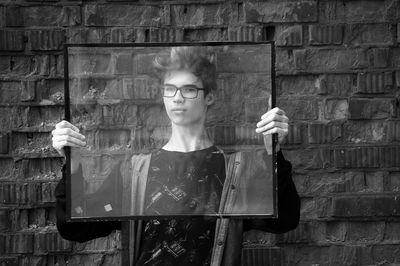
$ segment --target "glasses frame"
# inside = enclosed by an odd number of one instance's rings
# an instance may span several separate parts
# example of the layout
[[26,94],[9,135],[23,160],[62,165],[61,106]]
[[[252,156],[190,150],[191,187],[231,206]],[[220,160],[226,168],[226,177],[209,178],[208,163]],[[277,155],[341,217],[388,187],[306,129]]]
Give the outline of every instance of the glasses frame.
[[[181,96],[185,99],[194,99],[198,97],[198,94],[199,90],[205,91],[205,88],[200,88],[195,85],[189,84],[191,85],[184,85],[180,87],[175,86],[175,85],[170,84],[166,84],[162,86],[163,92],[163,97],[167,98],[171,98],[175,97],[178,91],[180,92]],[[184,88],[185,87],[192,87],[196,89],[196,96],[194,97],[186,97],[182,92],[182,88]],[[165,96],[165,86],[175,87],[175,93],[173,95],[169,96]]]

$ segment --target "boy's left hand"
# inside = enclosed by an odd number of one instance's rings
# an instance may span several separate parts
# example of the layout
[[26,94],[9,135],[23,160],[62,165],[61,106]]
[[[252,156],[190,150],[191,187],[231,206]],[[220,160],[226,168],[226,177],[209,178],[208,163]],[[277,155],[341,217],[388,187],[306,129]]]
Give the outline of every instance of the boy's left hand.
[[275,133],[279,134],[278,135],[278,139],[279,143],[282,143],[285,138],[288,134],[288,122],[289,120],[285,112],[281,109],[277,107],[275,107],[267,112],[261,116],[261,120],[256,124],[257,128],[256,127],[256,132],[265,135],[269,135]]

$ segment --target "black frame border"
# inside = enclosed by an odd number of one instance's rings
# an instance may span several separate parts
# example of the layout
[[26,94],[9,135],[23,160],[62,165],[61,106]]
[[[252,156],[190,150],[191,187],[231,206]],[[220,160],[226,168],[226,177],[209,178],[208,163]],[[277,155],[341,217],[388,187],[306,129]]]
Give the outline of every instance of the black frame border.
[[[152,219],[190,218],[203,217],[229,218],[234,219],[256,219],[269,218],[278,219],[278,203],[277,168],[277,159],[276,146],[278,142],[278,133],[272,134],[272,159],[273,171],[273,198],[274,202],[273,209],[273,214],[247,215],[238,214],[222,215],[218,214],[212,215],[174,215],[152,216],[126,216],[104,217],[71,217],[71,151],[70,147],[65,147],[66,163],[63,173],[63,177],[66,181],[66,222],[73,222],[108,221],[122,221]],[[247,41],[236,41],[232,42],[182,42],[160,43],[155,42],[139,43],[100,43],[64,44],[64,48],[63,52],[64,58],[64,74],[65,120],[70,122],[71,118],[70,113],[69,75],[68,48],[73,47],[101,47],[118,48],[141,47],[145,48],[150,47],[164,47],[187,46],[212,46],[235,45],[248,45],[267,44],[271,45],[271,109],[276,107],[276,72],[275,65],[276,61],[275,46],[275,41],[261,41],[257,42]]]

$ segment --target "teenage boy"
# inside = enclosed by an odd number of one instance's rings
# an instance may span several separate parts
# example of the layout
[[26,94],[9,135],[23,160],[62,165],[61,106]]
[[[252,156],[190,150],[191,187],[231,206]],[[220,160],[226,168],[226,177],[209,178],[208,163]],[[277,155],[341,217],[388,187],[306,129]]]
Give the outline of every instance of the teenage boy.
[[[130,166],[113,167],[110,176],[94,198],[92,212],[97,215],[96,202],[103,201],[98,206],[116,206],[114,210],[106,210],[110,215],[114,211],[118,213],[156,215],[168,213],[185,214],[221,213],[220,202],[227,192],[226,183],[234,178],[235,174],[242,178],[255,175],[258,170],[251,168],[266,159],[265,155],[255,152],[251,155],[237,156],[233,160],[229,159],[215,146],[206,133],[205,124],[208,109],[215,101],[213,92],[216,88],[216,71],[212,55],[203,48],[193,47],[180,47],[172,49],[168,57],[155,59],[154,66],[162,80],[162,89],[164,106],[171,123],[172,134],[168,142],[160,149],[152,153],[133,156],[129,162]],[[136,243],[135,265],[240,265],[241,248],[244,232],[253,229],[262,230],[273,233],[283,233],[293,229],[298,225],[299,217],[300,201],[291,177],[291,165],[283,156],[278,144],[278,219],[234,219],[196,218],[156,219],[141,221],[135,234]],[[63,237],[70,240],[81,242],[108,235],[114,230],[121,230],[121,223],[112,221],[104,222],[66,222],[65,175],[56,188],[57,208],[57,228]],[[274,108],[261,116],[261,120],[256,124],[255,131],[260,134],[267,135],[278,133],[280,143],[288,133],[288,119],[282,109]],[[85,138],[75,126],[65,121],[58,123],[53,131],[53,146],[62,156],[64,146],[79,148],[86,145]],[[107,189],[113,181],[124,185],[120,197],[108,197]],[[78,161],[72,161],[71,168],[72,178],[82,178],[81,167]],[[135,188],[143,188],[139,195],[126,199],[127,191],[132,193]],[[132,171],[124,171],[128,167]]]

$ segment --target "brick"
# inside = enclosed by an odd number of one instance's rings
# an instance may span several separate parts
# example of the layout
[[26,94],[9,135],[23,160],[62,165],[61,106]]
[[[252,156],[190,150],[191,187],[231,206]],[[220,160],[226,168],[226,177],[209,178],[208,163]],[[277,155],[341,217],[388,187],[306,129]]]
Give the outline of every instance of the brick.
[[399,260],[398,256],[400,249],[398,244],[382,244],[378,243],[378,244],[366,246],[360,250],[360,263],[363,265],[369,265],[386,263],[393,264],[398,264]]
[[343,128],[344,134],[344,141],[352,143],[380,143],[395,140],[396,136],[396,125],[387,121],[349,121],[344,124]]
[[376,195],[374,196],[365,196],[341,197],[333,198],[331,209],[331,213],[333,217],[373,217],[380,216],[384,217],[389,216],[400,216],[400,198],[393,196],[389,195],[385,196],[381,195]]
[[352,98],[349,102],[349,119],[381,119],[393,117],[395,114],[395,103],[393,99],[387,99],[383,98],[379,99],[372,99]]
[[278,106],[285,111],[287,115],[292,121],[299,120],[313,120],[317,119],[318,115],[318,107],[317,102],[312,100],[306,99],[300,99],[296,98],[292,97],[294,98],[290,98],[286,99],[282,98],[277,99],[277,106]]
[[284,265],[312,265],[318,263],[324,262],[328,265],[357,265],[358,261],[358,246],[346,246],[332,245],[328,246],[306,245],[292,245],[285,248]]
[[285,140],[284,144],[302,144],[304,140],[303,135],[303,133],[305,129],[305,125],[300,123],[290,123],[289,126],[289,132]]
[[131,125],[135,125],[138,121],[138,107],[135,105],[129,105],[125,104],[127,105],[107,105],[103,106],[103,110],[102,110],[104,122],[104,124],[109,125],[116,125],[120,124]]
[[264,31],[263,27],[257,26],[233,26],[229,25],[228,28],[228,39],[231,41],[260,41],[265,40]]
[[301,152],[301,157],[300,155],[300,151],[298,150],[290,150],[285,151],[285,158],[287,158],[292,164],[294,169],[321,169],[331,164],[330,158],[326,158],[326,156],[324,156],[323,151],[316,149],[308,148],[306,149],[302,149]]
[[19,75],[26,75],[30,74],[34,64],[34,58],[31,56],[11,56],[10,63],[10,74]]
[[[1,257],[0,260],[0,265],[7,265],[5,266],[12,265],[18,265],[18,257]],[[0,243],[2,243],[1,239],[2,237],[1,235],[0,237]],[[1,249],[0,247],[0,251],[2,251]]]
[[30,49],[34,51],[42,51],[59,50],[63,49],[63,45],[65,41],[65,32],[62,30],[36,30],[34,31],[30,31],[29,33],[29,37]]
[[323,218],[328,216],[328,213],[331,199],[327,197],[321,197],[319,198],[301,198],[302,202],[300,212],[300,217],[305,220],[315,220],[318,218]]
[[89,5],[85,5],[83,9],[84,19],[84,26],[131,26],[154,27],[160,27],[165,20],[162,6],[154,5],[98,5],[91,4]]
[[399,156],[400,148],[397,146],[386,146],[388,147],[384,147],[381,151],[380,158],[380,163],[385,167],[398,167],[399,164],[400,166],[400,160]]
[[270,52],[271,53],[269,45],[262,45],[253,47],[249,46],[245,46],[246,51],[241,51],[238,49],[233,48],[232,51],[222,53],[217,55],[217,59],[216,66],[218,73],[269,73],[271,68]]
[[319,78],[316,82],[320,89],[320,94],[328,94],[334,96],[347,96],[352,95],[356,88],[357,84],[357,75],[347,74],[331,74],[319,76]]
[[365,23],[369,22],[373,23],[380,22],[392,22],[397,19],[397,15],[398,5],[397,1],[389,0],[383,2],[372,2],[363,0],[363,1],[351,2],[344,4],[344,10],[347,23]]
[[254,2],[256,3],[247,2],[243,4],[244,14],[244,21],[247,23],[255,23],[260,22],[264,23],[301,22],[312,22],[317,21],[317,1],[302,1],[300,2]]
[[9,211],[8,213],[7,209],[0,209],[0,232],[7,231],[9,230],[10,226]]
[[6,10],[6,7],[2,6],[0,6],[0,26],[1,28],[5,27]]
[[289,49],[290,50],[286,50],[278,48],[274,51],[276,51],[276,61],[275,66],[277,75],[288,74],[292,74],[296,72],[295,63],[295,58],[293,55],[293,50]]
[[[109,28],[101,28],[92,27],[88,28],[69,28],[66,33],[66,39],[67,43],[106,43],[110,42],[111,38],[111,31],[113,31]],[[129,29],[132,30],[134,29]]]
[[51,136],[52,135],[47,132],[40,133],[36,132],[12,132],[12,142],[11,147],[13,151],[17,153],[20,152],[24,152],[43,151],[44,147],[49,147],[49,145],[51,141]]
[[245,102],[245,118],[246,122],[255,122],[255,123],[259,121],[261,116],[268,111],[268,98],[264,97],[266,98],[260,98],[246,99]]
[[344,43],[350,45],[358,46],[375,45],[391,45],[394,43],[392,33],[391,25],[387,24],[352,24],[350,25],[346,25],[345,30],[345,38]]
[[12,174],[13,170],[14,163],[12,159],[10,158],[0,158],[0,177],[8,177]]
[[294,54],[296,69],[298,70],[310,72],[330,72],[348,70],[363,68],[367,67],[368,65],[367,55],[365,49],[344,49],[337,49],[335,50],[331,49],[324,48],[320,49],[309,49],[295,50]]
[[343,23],[345,20],[345,4],[344,2],[332,1],[323,1],[319,3],[318,8],[318,21],[321,23]]
[[332,143],[343,140],[342,139],[342,129],[341,125],[337,124],[328,124],[316,123],[312,123],[308,125],[308,139],[309,143]]
[[5,18],[5,25],[8,27],[17,27],[24,26],[24,19],[23,15],[22,8],[21,6],[12,5],[6,7]]
[[303,30],[302,25],[297,25],[293,26],[285,26],[277,27],[276,34],[276,45],[279,46],[301,46],[303,43]]
[[343,38],[343,25],[310,25],[309,28],[309,43],[312,45],[338,45],[342,44]]
[[[111,29],[111,41],[116,43],[135,42],[137,39],[137,31],[139,31],[139,29],[129,28],[115,28]],[[144,42],[144,41],[145,40],[141,41]]]
[[354,148],[340,149],[334,149],[335,166],[339,168],[368,168],[383,167],[385,164],[381,157],[382,150],[377,147],[352,147]]
[[54,103],[63,103],[64,101],[64,82],[63,80],[55,79],[41,79],[36,82],[36,88],[37,93],[36,96],[37,101],[50,101]]
[[382,231],[383,233],[383,240],[390,241],[399,241],[400,239],[400,231],[398,230],[399,226],[399,222],[394,221],[392,222],[387,222],[386,221],[385,226]]
[[133,57],[132,54],[116,54],[115,57],[116,63],[115,70],[114,74],[131,74],[132,72]]
[[27,179],[40,179],[47,178],[54,179],[56,175],[60,175],[59,171],[61,168],[62,163],[59,158],[30,158],[28,159],[24,159],[18,160],[15,164],[15,174],[14,172],[16,178]]
[[68,65],[70,75],[74,75],[85,74],[85,75],[92,74],[111,74],[112,69],[113,65],[111,61],[111,54],[97,54],[94,56],[90,53],[87,54],[71,55],[69,59],[69,67]]
[[385,175],[384,182],[384,191],[395,192],[396,192],[400,191],[400,172],[394,171],[390,171],[386,177]]
[[224,74],[218,74],[217,83],[217,89],[214,93],[218,99],[222,99],[226,100],[236,98],[243,98],[250,97],[248,98],[261,97],[269,97],[271,85],[271,79],[270,75],[264,74],[258,74],[246,73],[242,74],[238,73],[232,74],[228,73],[228,74],[222,73]]
[[190,27],[210,26],[234,24],[237,20],[237,12],[232,4],[209,4],[203,5],[189,4],[187,5],[172,5],[171,7],[170,16],[171,26]]
[[388,142],[400,141],[400,122],[396,121],[392,121],[391,123],[386,123],[385,125],[388,127],[386,132],[385,140]]
[[183,37],[183,41],[187,42],[202,41],[226,41],[228,38],[226,31],[226,29],[218,28],[192,28],[194,29],[188,28],[190,29],[184,29]]
[[155,105],[153,106],[139,106],[138,110],[137,111],[137,117],[145,127],[150,128],[162,126],[170,126],[170,121],[165,111],[163,106],[159,105]]
[[16,253],[24,254],[33,252],[33,234],[26,233],[22,234],[14,234],[6,235],[5,240],[5,253],[11,254]]
[[118,244],[119,240],[117,234],[111,234],[107,237],[103,237],[94,239],[93,240],[82,243],[75,243],[74,248],[75,249],[79,250],[83,250],[91,252],[98,252],[99,250],[104,251],[108,251],[115,252],[115,250]]
[[79,6],[32,6],[23,8],[24,24],[26,26],[77,26],[81,24],[81,11]]
[[7,154],[9,151],[9,134],[5,133],[0,133],[0,154]]
[[241,265],[255,265],[252,263],[260,263],[260,265],[280,265],[280,258],[282,258],[282,252],[281,248],[273,247],[264,248],[256,247],[253,247],[249,248],[243,248],[242,250]]
[[362,244],[367,243],[374,243],[382,241],[384,226],[385,228],[385,222],[368,222],[364,221],[362,222],[345,222],[347,223],[337,222],[327,223],[326,234],[327,239],[333,242],[337,242],[337,241],[349,243],[349,242]]
[[64,76],[64,61],[63,56],[59,55],[51,55],[49,59],[49,71],[50,71],[49,75],[52,77],[57,78],[63,78]]
[[327,99],[325,103],[324,110],[324,115],[325,119],[330,120],[338,120],[347,119],[349,115],[349,104],[347,99]]
[[373,48],[368,51],[368,56],[371,68],[372,67],[381,68],[388,67],[390,63],[390,49],[388,48]]
[[72,247],[72,243],[69,241],[62,239],[60,235],[56,232],[46,232],[42,233],[39,233],[34,235],[35,254],[46,254],[56,252],[66,252],[71,251]]
[[156,56],[164,56],[167,54],[137,54],[134,56],[133,63],[133,69],[134,73],[141,74],[149,74],[153,72],[153,60],[154,60]]
[[93,149],[100,150],[126,150],[131,140],[130,130],[99,130],[101,129],[91,132],[86,132],[87,136],[87,142],[89,146],[94,145]]
[[300,194],[308,197],[325,196],[333,193],[337,194],[342,193],[360,193],[381,192],[383,189],[385,173],[381,172],[367,172],[348,170],[344,172],[328,173],[322,175],[316,172],[312,173],[294,174],[293,178],[297,189]]
[[178,42],[183,41],[184,37],[184,29],[182,28],[152,28],[148,29],[148,36],[149,34],[148,41],[151,42],[160,42],[164,43],[173,42]]
[[19,103],[21,94],[20,89],[20,83],[15,81],[1,81],[0,84],[0,102],[3,103]]
[[51,124],[49,125],[54,125],[63,119],[64,117],[63,110],[64,112],[64,106],[53,106],[49,105],[51,106],[40,106],[30,107],[26,109],[27,113],[26,114],[26,125],[29,126],[46,125]]
[[276,236],[277,235],[264,232],[262,232],[254,230],[249,230],[251,231],[244,232],[243,235],[243,248],[250,247],[251,247],[258,244],[269,245],[273,245],[276,241]]
[[390,91],[393,85],[393,73],[391,72],[383,72],[373,73],[375,72],[367,73],[363,72],[358,74],[357,83],[357,88],[356,92],[369,94],[384,93]]
[[8,74],[10,70],[11,64],[11,57],[9,56],[0,56],[0,74]]
[[25,102],[27,101],[31,101],[35,100],[36,86],[36,82],[33,80],[30,80],[26,81],[21,81],[21,98],[20,96],[21,101]]
[[304,222],[300,222],[297,228],[284,234],[278,234],[277,237],[277,242],[279,243],[283,243],[287,244],[289,243],[293,244],[300,243],[307,243],[309,242],[309,238],[311,227],[309,223]]
[[24,35],[23,31],[16,31],[0,30],[0,50],[5,51],[23,51],[25,47],[24,39]]

